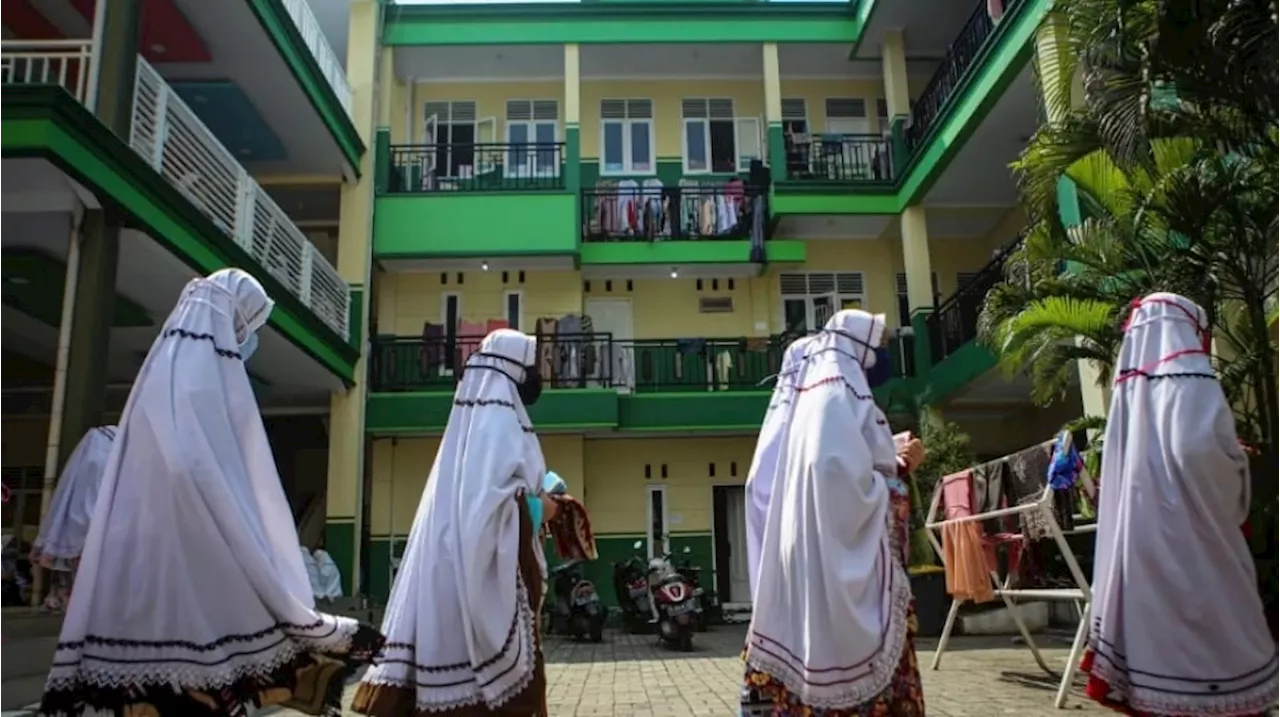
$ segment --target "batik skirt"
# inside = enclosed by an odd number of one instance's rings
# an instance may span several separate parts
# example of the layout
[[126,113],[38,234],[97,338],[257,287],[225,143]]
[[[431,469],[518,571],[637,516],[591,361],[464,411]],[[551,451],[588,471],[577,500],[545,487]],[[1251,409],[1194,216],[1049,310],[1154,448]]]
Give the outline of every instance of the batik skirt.
[[926,713],[921,680],[913,640],[918,627],[913,604],[908,607],[908,633],[897,669],[890,684],[876,697],[855,707],[836,709],[817,709],[806,705],[783,684],[767,672],[747,668],[742,691],[742,717],[924,717]]

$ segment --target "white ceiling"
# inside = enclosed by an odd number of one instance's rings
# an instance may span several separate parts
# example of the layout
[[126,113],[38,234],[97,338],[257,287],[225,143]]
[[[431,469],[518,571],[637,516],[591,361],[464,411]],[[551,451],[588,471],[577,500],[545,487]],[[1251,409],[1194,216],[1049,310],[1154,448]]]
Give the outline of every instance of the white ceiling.
[[[130,382],[185,284],[197,275],[165,247],[142,232],[127,230],[122,233],[116,283],[117,293],[141,305],[156,323],[150,328],[114,328],[111,333],[108,361],[110,381]],[[72,214],[65,212],[10,211],[14,207],[50,207],[71,205],[70,187],[63,190],[68,195],[53,198],[61,172],[43,159],[3,159],[3,206],[2,223],[3,249],[35,249],[60,261],[65,261]],[[341,382],[315,360],[269,326],[262,331],[260,347],[248,365],[251,372],[270,383],[265,397],[295,403],[300,399],[310,399],[322,406],[331,391],[341,388]],[[55,355],[58,330],[5,306],[0,323],[4,347],[51,365]]]
[[162,63],[155,67],[168,80],[231,80],[244,92],[257,111],[285,145],[288,157],[285,161],[252,163],[246,166],[254,173],[328,174],[340,179],[345,161],[337,142],[247,3],[212,3],[205,0],[174,0],[176,4],[204,40],[214,58],[213,62],[204,64]]
[[[581,79],[648,78],[763,78],[762,45],[747,43],[723,43],[719,44],[631,44],[585,45],[580,48]],[[397,47],[395,51],[395,70],[400,79],[424,81],[507,80],[560,80],[563,76],[563,48],[559,45],[476,45],[472,46],[427,46]],[[848,61],[848,44],[808,43],[779,45],[779,64],[783,77],[879,80],[883,76],[879,60]],[[909,62],[908,71],[923,82],[932,74],[936,63],[931,61]]]
[[[892,215],[793,215],[782,218],[774,236],[785,239],[838,240],[873,240],[883,238],[898,239],[900,235],[897,217]],[[926,223],[930,238],[963,240],[981,237],[987,234],[1014,208],[1010,206],[973,206],[962,208],[940,207],[926,207]]]
[[1018,199],[1015,180],[1009,165],[1017,159],[1037,127],[1037,93],[1029,63],[1027,68],[1014,80],[973,134],[969,137],[924,199],[927,205],[1014,205]]
[[879,58],[881,54],[881,39],[885,33],[893,29],[902,29],[906,56],[913,57],[940,59],[962,30],[969,17],[980,6],[973,0],[950,0],[944,3],[933,0],[894,0],[890,2],[879,2],[875,7],[858,52],[859,58]]

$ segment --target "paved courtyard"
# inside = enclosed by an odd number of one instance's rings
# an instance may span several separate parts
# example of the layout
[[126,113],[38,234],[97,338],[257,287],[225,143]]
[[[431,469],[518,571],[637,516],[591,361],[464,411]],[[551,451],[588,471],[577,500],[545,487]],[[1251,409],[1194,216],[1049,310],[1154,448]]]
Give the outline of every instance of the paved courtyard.
[[[545,644],[548,672],[549,717],[731,717],[737,714],[738,687],[743,673],[739,656],[746,628],[740,626],[720,626],[697,636],[694,653],[682,653],[657,646],[653,637],[609,633],[604,644],[576,643],[561,637],[547,637]],[[921,640],[919,647],[929,717],[993,717],[1004,714],[1031,717],[1070,714],[1115,714],[1083,701],[1077,691],[1069,700],[1067,710],[1059,711],[1051,706],[1058,682],[1041,672],[1028,651],[1008,638],[954,638],[938,672],[928,670],[936,640]],[[1055,667],[1065,662],[1069,646],[1046,637],[1040,640],[1047,660]],[[354,685],[348,688],[347,700],[354,691]]]

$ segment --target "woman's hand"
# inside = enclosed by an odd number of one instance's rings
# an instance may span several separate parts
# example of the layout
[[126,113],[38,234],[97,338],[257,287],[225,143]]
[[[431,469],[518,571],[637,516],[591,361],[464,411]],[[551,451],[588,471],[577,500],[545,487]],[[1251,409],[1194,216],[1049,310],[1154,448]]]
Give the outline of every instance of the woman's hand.
[[906,473],[911,473],[924,461],[926,453],[922,442],[918,438],[913,438],[898,449],[898,456],[902,461],[905,467]]

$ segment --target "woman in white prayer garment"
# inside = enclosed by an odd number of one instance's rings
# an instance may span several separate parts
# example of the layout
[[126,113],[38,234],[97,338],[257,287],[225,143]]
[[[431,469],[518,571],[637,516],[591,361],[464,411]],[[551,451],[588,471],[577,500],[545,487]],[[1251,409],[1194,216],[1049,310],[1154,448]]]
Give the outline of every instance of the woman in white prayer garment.
[[60,610],[69,598],[70,582],[83,548],[106,462],[112,449],[117,427],[108,425],[90,429],[81,439],[65,464],[30,554],[31,563],[53,572],[55,585],[45,600],[45,607],[52,610]]
[[323,543],[316,548],[313,555],[317,568],[318,585],[321,590],[315,594],[320,598],[326,600],[335,600],[343,597],[343,591],[340,571],[335,561],[325,549]]
[[381,635],[353,620],[316,612],[294,525],[244,363],[253,350],[273,305],[258,281],[239,269],[226,269],[189,283],[153,344],[134,382],[105,471],[40,711],[43,715],[79,715],[96,709],[117,714],[187,717],[240,717],[261,706],[283,703],[310,714],[340,714],[341,680],[352,663],[369,659],[381,644]]
[[909,496],[899,475],[923,457],[918,445],[901,459],[887,421],[873,399],[865,374],[888,338],[883,317],[858,310],[841,310],[806,344],[803,368],[793,373],[789,424],[777,443],[776,469],[765,514],[753,594],[753,613],[745,651],[746,668],[741,715],[783,717],[924,717],[925,707],[914,649],[911,589],[905,569]]
[[546,569],[537,527],[553,514],[555,502],[545,492],[545,461],[525,407],[537,401],[542,383],[536,368],[536,339],[516,331],[502,328],[489,334],[465,365],[442,441],[427,482],[385,613],[383,629],[388,638],[383,659],[366,673],[353,701],[354,711],[378,717],[503,715],[527,717],[546,714],[546,684],[536,622],[541,606]]
[[1125,327],[1109,409],[1102,462],[1089,637],[1082,669],[1089,677],[1086,693],[1094,700],[1128,715],[1147,717],[1262,717],[1278,702],[1277,651],[1256,586],[1255,567],[1241,528],[1248,516],[1251,490],[1247,458],[1236,436],[1234,417],[1210,364],[1212,332],[1204,309],[1185,297],[1161,292],[1136,301]]

